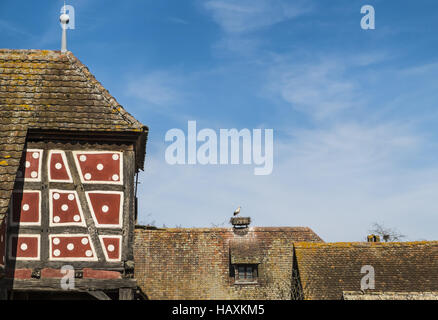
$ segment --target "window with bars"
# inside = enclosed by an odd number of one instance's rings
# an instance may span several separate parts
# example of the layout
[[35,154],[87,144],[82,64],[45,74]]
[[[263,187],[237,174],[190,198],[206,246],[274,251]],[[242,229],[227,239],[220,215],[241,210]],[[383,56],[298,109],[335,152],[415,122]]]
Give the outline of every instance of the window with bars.
[[235,266],[235,282],[238,283],[253,283],[257,282],[258,274],[258,266],[255,264],[238,264],[236,265]]

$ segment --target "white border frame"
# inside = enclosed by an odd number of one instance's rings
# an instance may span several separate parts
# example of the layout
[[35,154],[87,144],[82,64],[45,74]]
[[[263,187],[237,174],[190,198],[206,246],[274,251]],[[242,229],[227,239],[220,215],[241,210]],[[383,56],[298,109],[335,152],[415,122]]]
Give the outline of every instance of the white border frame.
[[[72,151],[73,156],[80,179],[83,184],[104,184],[119,185],[123,185],[123,152],[117,151],[103,151],[99,150],[93,151],[87,150],[85,151]],[[112,181],[85,181],[84,176],[78,160],[77,158],[77,154],[97,154],[99,153],[109,153],[118,154],[119,156],[119,173],[120,181],[116,182]]]
[[[90,234],[69,234],[66,233],[62,234],[49,234],[49,261],[98,261],[98,257],[92,240]],[[81,258],[75,257],[54,257],[52,253],[53,245],[53,238],[62,238],[62,237],[66,238],[67,237],[82,237],[80,238],[86,237],[88,238],[90,245],[90,247],[93,253],[93,257],[79,257]]]
[[[122,235],[99,235],[99,239],[107,262],[121,262],[122,250],[123,243],[122,245],[123,238]],[[103,238],[114,238],[119,239],[119,255],[117,259],[110,259],[108,256],[107,248],[106,248],[104,243]]]
[[[44,150],[42,149],[27,149],[23,151],[26,152],[38,152],[39,154],[39,168],[38,166],[39,177],[37,178],[25,178],[24,176],[25,172],[24,172],[26,168],[25,167],[25,161],[24,163],[24,171],[22,172],[23,176],[22,178],[17,177],[17,181],[36,182],[41,182],[42,174],[42,165]],[[25,160],[26,162],[26,159],[24,159]]]
[[[8,256],[9,260],[24,261],[38,261],[42,258],[40,258],[41,254],[41,235],[39,234],[31,234],[17,233],[19,234],[14,233],[16,234],[11,234],[8,239],[9,240],[8,245],[9,243],[8,250]],[[22,238],[38,238],[37,251],[38,252],[37,257],[30,258],[26,257],[13,257],[12,254],[12,239],[13,237]],[[17,240],[17,246],[18,244],[18,238]]]
[[[101,228],[110,228],[121,229],[123,226],[124,201],[124,192],[118,191],[113,191],[103,190],[101,191],[87,191],[85,192],[87,203],[96,227]],[[89,195],[91,193],[116,194],[120,194],[120,200],[119,219],[119,223],[117,224],[99,224],[92,205]]]
[[[48,155],[47,166],[48,176],[49,182],[71,183],[73,182],[71,173],[67,159],[65,152],[66,151],[60,150],[50,150]],[[60,153],[69,178],[69,180],[62,180],[52,179],[50,171],[50,165],[53,153]]]
[[[42,202],[41,191],[39,190],[32,190],[26,189],[28,190],[13,190],[11,197],[10,216],[10,217],[9,221],[11,226],[39,226],[41,225],[42,213],[41,208]],[[14,194],[20,194],[22,193],[38,193],[39,195],[39,203],[38,214],[39,214],[38,218],[38,222],[19,222],[17,223],[13,221],[13,217],[14,213],[13,209],[14,201],[13,203]]]
[[[86,223],[82,208],[79,199],[77,191],[73,190],[68,190],[50,189],[49,192],[49,227],[75,226],[86,227]],[[65,194],[69,194],[73,193],[75,196],[75,200],[79,210],[79,214],[82,222],[74,222],[54,223],[53,220],[53,194],[56,193]]]

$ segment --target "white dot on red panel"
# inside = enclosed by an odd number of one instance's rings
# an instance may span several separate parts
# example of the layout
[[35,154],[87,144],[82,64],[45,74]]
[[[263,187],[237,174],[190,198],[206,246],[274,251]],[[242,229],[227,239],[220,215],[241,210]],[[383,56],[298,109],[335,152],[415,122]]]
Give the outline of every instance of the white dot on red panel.
[[34,159],[38,159],[39,157],[39,153],[38,152],[34,152],[32,155],[32,156]]
[[63,211],[67,211],[68,209],[68,205],[65,204],[61,206],[61,210]]
[[25,163],[25,167],[28,168],[29,168],[31,164],[29,163],[31,162],[27,161]]
[[28,211],[30,207],[28,204],[24,204],[22,208],[24,212],[25,211]]
[[60,197],[59,193],[54,193],[53,198],[56,200],[58,200]]
[[119,180],[119,176],[116,174],[115,173],[112,177],[113,180],[115,181]]
[[62,164],[60,163],[56,163],[55,166],[56,169],[59,170],[62,168]]
[[57,223],[61,222],[60,221],[60,217],[59,216],[55,216],[54,218],[54,222]]
[[54,250],[53,254],[56,256],[59,256],[61,252],[59,251],[61,250],[58,249]]
[[31,177],[34,178],[35,178],[39,175],[38,174],[36,171],[32,171],[31,173]]
[[54,238],[53,241],[54,244],[57,245],[60,243],[60,239],[58,238]]
[[82,162],[86,161],[87,157],[85,155],[81,155],[79,158],[81,162]]
[[116,161],[117,160],[119,159],[119,155],[117,154],[113,154],[112,157],[112,159]]
[[68,197],[69,200],[71,201],[75,199],[74,195],[73,194],[69,194]]
[[73,243],[69,243],[67,246],[67,248],[70,252],[71,251],[74,249],[74,244]]
[[86,238],[82,238],[81,243],[84,245],[88,244],[88,239]]
[[108,247],[108,251],[113,252],[115,249],[114,245],[110,244],[111,245],[108,245],[107,249]]
[[106,213],[107,212],[109,211],[109,207],[107,205],[103,205],[105,206],[102,206],[102,212]]
[[75,222],[81,221],[80,220],[80,216],[79,215],[75,215],[73,218]]
[[98,163],[97,168],[99,171],[103,170],[104,167],[103,164],[99,164]]
[[90,173],[86,173],[84,176],[86,180],[90,180],[91,178],[91,174]]
[[28,247],[26,243],[22,243],[20,247],[20,248],[22,251],[26,251]]
[[91,257],[92,255],[92,251],[91,250],[87,250],[85,253],[87,257]]

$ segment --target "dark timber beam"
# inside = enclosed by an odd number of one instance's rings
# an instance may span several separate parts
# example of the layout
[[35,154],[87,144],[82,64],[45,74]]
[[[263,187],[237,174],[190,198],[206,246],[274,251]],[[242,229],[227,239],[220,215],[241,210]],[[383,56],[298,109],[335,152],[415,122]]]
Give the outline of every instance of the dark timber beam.
[[92,296],[99,300],[111,300],[109,296],[102,291],[89,291],[88,293]]
[[[69,289],[68,291],[79,292],[86,292],[102,290],[109,290],[123,288],[129,288],[134,289],[137,285],[135,279],[113,279],[109,280],[93,279],[75,279],[75,285],[73,289]],[[2,279],[0,282],[0,288],[8,288],[14,290],[39,291],[63,291],[60,284],[60,279],[28,279],[22,280]]]

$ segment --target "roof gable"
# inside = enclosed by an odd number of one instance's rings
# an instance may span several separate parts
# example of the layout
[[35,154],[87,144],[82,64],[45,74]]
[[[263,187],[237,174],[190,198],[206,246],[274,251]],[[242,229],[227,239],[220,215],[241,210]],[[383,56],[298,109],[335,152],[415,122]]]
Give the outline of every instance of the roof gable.
[[18,50],[0,49],[0,222],[8,207],[10,195],[24,147],[28,130],[44,130],[118,132],[133,132],[139,135],[137,148],[138,158],[138,166],[143,169],[144,157],[148,128],[138,121],[127,112],[123,108],[95,78],[83,64],[70,52],[62,53],[58,51],[36,50]]

